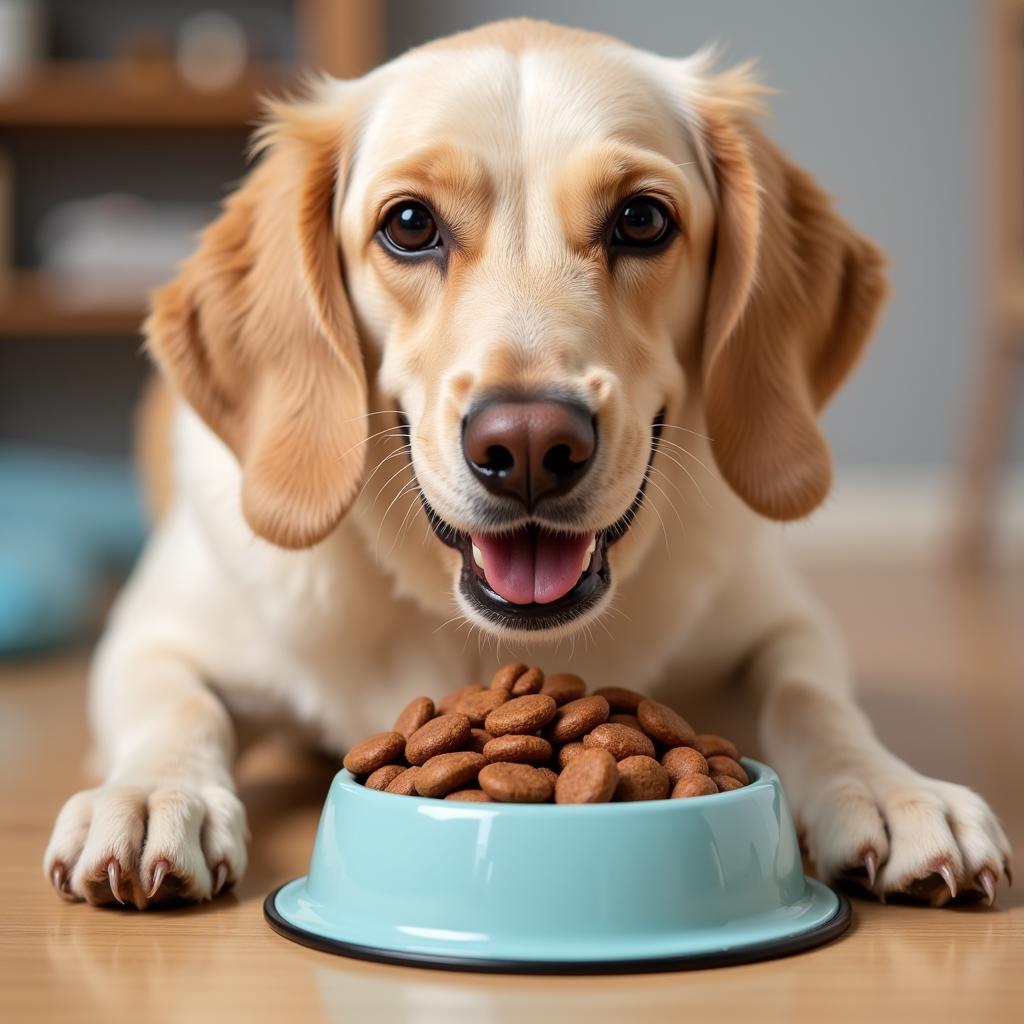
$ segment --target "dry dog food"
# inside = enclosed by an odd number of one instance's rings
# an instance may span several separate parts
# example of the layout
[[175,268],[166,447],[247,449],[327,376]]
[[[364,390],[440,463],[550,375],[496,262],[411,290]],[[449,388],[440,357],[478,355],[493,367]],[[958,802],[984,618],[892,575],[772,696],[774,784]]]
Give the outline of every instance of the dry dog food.
[[464,686],[435,701],[427,697],[414,698],[398,715],[392,731],[376,733],[355,744],[344,758],[344,766],[368,788],[394,794],[420,796],[453,801],[570,804],[677,799],[711,795],[744,787],[750,780],[732,741],[711,733],[698,733],[673,709],[627,687],[603,687],[588,696],[583,679],[571,673],[544,674],[540,668],[516,662],[501,667],[489,683]]

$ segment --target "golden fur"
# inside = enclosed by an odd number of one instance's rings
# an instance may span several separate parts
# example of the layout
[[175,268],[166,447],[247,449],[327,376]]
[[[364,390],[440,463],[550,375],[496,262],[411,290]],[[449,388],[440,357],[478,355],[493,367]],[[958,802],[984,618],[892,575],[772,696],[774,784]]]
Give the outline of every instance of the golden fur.
[[[172,492],[154,470],[160,522],[96,652],[90,691],[90,714],[107,773],[101,786],[74,794],[60,812],[43,864],[62,895],[101,904],[126,897],[142,908],[174,896],[205,900],[245,873],[246,819],[231,776],[236,747],[252,726],[296,729],[305,740],[336,753],[361,734],[384,728],[407,699],[486,678],[501,655],[573,669],[595,686],[628,683],[684,706],[699,688],[739,679],[729,701],[759,724],[762,750],[780,774],[820,875],[857,874],[878,893],[909,892],[942,902],[955,884],[991,895],[1010,860],[1006,838],[984,800],[962,787],[922,776],[883,747],[855,700],[839,636],[789,564],[772,521],[806,516],[828,493],[832,462],[817,417],[864,349],[885,292],[881,254],[842,219],[823,190],[764,136],[757,120],[763,90],[745,68],[716,74],[708,52],[677,61],[640,52],[606,37],[524,20],[487,26],[413,51],[354,82],[318,81],[305,101],[273,104],[255,143],[261,158],[173,281],[154,295],[148,347],[174,394]],[[630,515],[630,530],[608,550],[609,589],[575,619],[529,635],[487,619],[458,589],[463,558],[429,531],[421,493],[450,531],[483,531],[479,487],[461,455],[461,425],[473,402],[498,390],[554,390],[589,408],[598,424],[598,455],[575,493],[574,521],[549,522],[542,502],[532,514],[535,526],[594,536]],[[678,235],[658,254],[611,256],[601,231],[619,202],[638,193],[658,198],[679,222]],[[396,260],[377,235],[390,204],[409,198],[429,203],[451,231],[441,259]],[[156,395],[145,418],[144,459],[159,462],[168,403]],[[652,449],[652,424],[664,414],[663,437]],[[645,478],[648,488],[634,516],[629,511]]]

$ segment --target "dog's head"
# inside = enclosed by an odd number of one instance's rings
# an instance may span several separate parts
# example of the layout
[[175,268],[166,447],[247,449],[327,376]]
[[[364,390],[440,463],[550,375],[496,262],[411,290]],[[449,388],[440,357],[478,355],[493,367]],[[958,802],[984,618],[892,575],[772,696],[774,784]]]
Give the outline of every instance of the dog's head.
[[[277,106],[259,141],[265,154],[174,282],[157,293],[148,327],[150,350],[187,400],[235,452],[243,469],[243,511],[254,532],[286,548],[312,546],[332,531],[359,493],[370,467],[386,500],[405,493],[434,530],[427,542],[453,582],[462,610],[484,628],[554,634],[601,612],[618,577],[636,567],[658,529],[644,512],[645,484],[672,427],[706,432],[719,474],[750,509],[776,520],[799,518],[818,506],[830,487],[830,454],[816,418],[866,342],[884,291],[880,254],[845,223],[813,180],[784,157],[752,123],[759,92],[743,71],[714,75],[705,56],[675,61],[643,53],[606,38],[531,22],[497,24],[415,50],[359,81],[323,83],[307,102]],[[405,535],[392,559],[398,573],[410,542]]]

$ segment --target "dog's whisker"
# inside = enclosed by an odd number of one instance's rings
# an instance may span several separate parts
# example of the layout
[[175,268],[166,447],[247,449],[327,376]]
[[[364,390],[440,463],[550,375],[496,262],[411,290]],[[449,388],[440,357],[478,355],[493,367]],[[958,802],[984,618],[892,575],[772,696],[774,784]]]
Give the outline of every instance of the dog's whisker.
[[391,548],[388,553],[390,555],[394,549],[404,541],[404,537],[409,521],[409,517],[419,504],[418,500],[410,503],[401,523],[397,534]]
[[668,473],[662,469],[652,464],[650,468],[650,472],[657,473],[662,480],[675,491],[681,502],[685,503],[686,499],[686,495]]
[[603,614],[594,620],[605,632],[613,643],[615,639],[607,624],[605,623]]
[[379,549],[381,534],[389,513],[397,501],[413,490],[419,491],[415,478],[405,484],[392,500],[381,519],[378,529],[375,541],[375,557],[379,560],[380,553]]
[[[666,491],[655,481],[649,478],[648,482],[660,492],[668,503],[675,513],[682,529],[685,533],[686,528],[682,518],[672,502],[670,497]],[[663,518],[659,510],[654,502],[649,503],[651,509],[657,516],[659,520],[666,545],[666,550],[671,552],[671,546],[667,529]]]
[[387,410],[376,410],[364,413],[339,421],[341,423],[348,423],[357,421],[363,419],[368,419],[374,416],[387,415],[394,415],[398,416],[403,415],[401,410],[395,409]]
[[673,424],[663,423],[662,426],[662,430],[673,429],[688,433],[713,443],[713,439],[709,436],[693,429]]
[[[379,461],[374,469],[368,476],[361,487],[357,500],[362,496],[373,479],[386,462],[392,459],[409,453],[410,449],[409,445],[403,445],[401,448],[387,455]],[[386,485],[385,483],[378,491],[378,498],[380,493]]]
[[[671,496],[653,477],[649,477],[648,481],[662,496],[675,515],[680,526],[685,530],[685,524],[679,511]],[[657,505],[652,503],[652,509],[658,513]]]
[[662,442],[668,445],[673,449],[689,457],[699,464],[708,474],[717,479],[717,473],[693,452],[676,442],[666,439]]
[[[397,426],[389,426],[389,427],[370,435],[352,445],[335,460],[341,462],[352,452],[375,439],[398,430]],[[395,436],[402,436],[400,432]]]
[[466,621],[466,617],[463,612],[458,612],[457,614],[449,618],[440,624],[433,632],[435,635],[449,625],[460,620]]
[[684,469],[684,464],[680,462],[674,454],[668,450],[664,450],[659,453],[668,461],[682,470]]
[[377,493],[374,498],[372,508],[375,508],[382,494],[384,494],[390,484],[404,472],[413,470],[411,466],[408,462],[402,464],[400,468],[391,475],[378,489]]
[[[665,457],[674,463],[689,479],[697,491],[698,495],[704,504],[710,508],[711,504],[705,495],[699,483],[687,467],[669,455],[669,453],[664,452]],[[669,479],[667,475],[662,470],[662,475]]]

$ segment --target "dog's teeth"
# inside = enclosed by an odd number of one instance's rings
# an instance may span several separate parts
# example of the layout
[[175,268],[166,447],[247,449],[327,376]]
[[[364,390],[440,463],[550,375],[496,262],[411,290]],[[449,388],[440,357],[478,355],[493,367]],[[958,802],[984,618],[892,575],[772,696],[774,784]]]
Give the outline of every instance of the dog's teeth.
[[474,561],[479,568],[484,568],[483,556],[481,551],[477,545],[473,544],[472,547],[472,553]]
[[592,538],[586,550],[586,554],[588,558],[596,549],[597,538],[595,534]]
[[589,565],[591,558],[591,554],[592,553],[588,552],[583,555],[580,570],[581,574],[585,572]]

